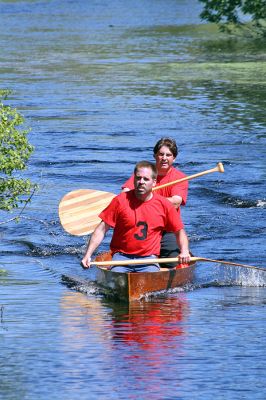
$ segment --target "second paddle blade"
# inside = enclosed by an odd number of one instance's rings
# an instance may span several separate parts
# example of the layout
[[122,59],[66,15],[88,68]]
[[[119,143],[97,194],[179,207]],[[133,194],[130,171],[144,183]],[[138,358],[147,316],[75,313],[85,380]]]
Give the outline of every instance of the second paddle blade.
[[86,189],[80,189],[69,192],[65,195],[60,202],[59,207],[59,216],[61,224],[65,231],[76,236],[83,236],[92,233],[93,231],[100,221],[98,216],[102,210],[108,206],[110,202],[116,195],[112,193],[108,192]]

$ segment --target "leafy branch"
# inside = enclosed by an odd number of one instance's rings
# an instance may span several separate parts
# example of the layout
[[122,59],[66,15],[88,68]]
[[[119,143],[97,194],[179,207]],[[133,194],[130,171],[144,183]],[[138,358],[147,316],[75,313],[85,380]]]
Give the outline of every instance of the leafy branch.
[[[245,28],[249,29],[249,25],[254,34],[265,37],[266,35],[266,0],[198,0],[202,3],[204,3],[204,8],[200,15],[201,19],[205,20],[209,22],[218,24],[222,31],[231,32],[235,28]],[[250,25],[244,22],[248,17],[251,21]]]
[[35,148],[28,142],[27,136],[30,131],[22,128],[25,121],[23,116],[15,109],[9,106],[4,104],[4,102],[8,97],[12,91],[6,90],[0,90],[0,210],[9,211],[19,206],[24,204],[23,210],[30,200],[37,187],[37,185],[31,182],[30,179],[24,179],[19,176],[18,172],[26,169],[28,161]]

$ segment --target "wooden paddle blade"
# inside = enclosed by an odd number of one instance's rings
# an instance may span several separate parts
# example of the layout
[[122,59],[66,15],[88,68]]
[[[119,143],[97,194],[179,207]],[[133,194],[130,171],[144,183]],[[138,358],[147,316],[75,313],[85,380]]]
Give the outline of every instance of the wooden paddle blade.
[[100,221],[101,221],[98,216],[102,210],[108,206],[110,202],[116,195],[112,193],[108,192],[86,189],[80,189],[69,192],[65,195],[60,202],[59,207],[59,216],[60,222],[65,231],[73,235],[79,236],[91,234]]

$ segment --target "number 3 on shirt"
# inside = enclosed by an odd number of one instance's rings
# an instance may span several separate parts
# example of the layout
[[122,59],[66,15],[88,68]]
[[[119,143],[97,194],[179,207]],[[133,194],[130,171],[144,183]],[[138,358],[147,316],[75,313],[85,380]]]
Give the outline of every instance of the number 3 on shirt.
[[136,226],[141,227],[140,232],[142,234],[135,234],[134,237],[138,240],[145,240],[147,237],[148,226],[146,222],[142,221],[139,221]]

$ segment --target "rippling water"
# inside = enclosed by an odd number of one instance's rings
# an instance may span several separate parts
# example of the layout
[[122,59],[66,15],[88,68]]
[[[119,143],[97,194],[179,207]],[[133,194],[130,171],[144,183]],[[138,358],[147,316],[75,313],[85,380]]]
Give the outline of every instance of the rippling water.
[[[137,160],[152,159],[152,146],[161,136],[174,136],[179,146],[178,167],[189,175],[214,167],[218,161],[224,162],[225,174],[209,174],[190,182],[189,200],[182,213],[194,255],[265,267],[265,104],[265,43],[259,39],[227,38],[214,28],[199,21],[200,4],[196,1],[120,1],[53,1],[0,1],[1,87],[14,90],[9,103],[23,113],[31,130],[29,137],[35,148],[27,173],[40,187],[18,224],[13,222],[0,225],[1,247],[0,272],[0,313],[1,367],[0,398],[6,399],[178,399],[265,399],[265,272],[252,269],[229,267],[217,263],[199,263],[194,282],[187,287],[147,298],[132,306],[115,303],[104,297],[94,281],[94,271],[82,271],[79,264],[87,239],[69,236],[60,226],[57,213],[58,204],[65,193],[78,188],[88,188],[118,193],[121,185],[131,173]],[[88,286],[68,287],[61,276],[70,274],[89,279]],[[100,250],[107,250],[110,237],[107,237]],[[1,215],[2,222],[14,215]]]

